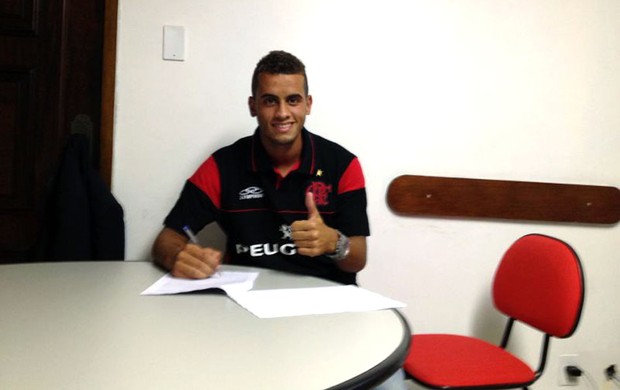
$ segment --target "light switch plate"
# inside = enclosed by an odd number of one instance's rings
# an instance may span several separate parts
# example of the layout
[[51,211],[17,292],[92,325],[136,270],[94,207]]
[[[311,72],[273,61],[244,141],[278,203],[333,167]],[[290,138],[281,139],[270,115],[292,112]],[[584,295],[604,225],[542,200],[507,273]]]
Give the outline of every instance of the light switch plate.
[[173,26],[165,25],[163,28],[163,60],[181,61],[185,61],[185,28],[182,26]]

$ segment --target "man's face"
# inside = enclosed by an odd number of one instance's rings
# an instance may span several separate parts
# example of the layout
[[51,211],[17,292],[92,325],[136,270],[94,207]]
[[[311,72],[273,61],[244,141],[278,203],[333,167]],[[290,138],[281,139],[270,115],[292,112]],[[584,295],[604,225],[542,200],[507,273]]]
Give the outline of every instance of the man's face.
[[254,96],[249,98],[249,106],[251,115],[257,118],[261,139],[265,147],[289,147],[301,143],[301,130],[304,125],[306,115],[310,114],[312,102],[311,96],[306,96],[304,88],[304,75],[296,75],[260,73],[258,77],[258,87]]

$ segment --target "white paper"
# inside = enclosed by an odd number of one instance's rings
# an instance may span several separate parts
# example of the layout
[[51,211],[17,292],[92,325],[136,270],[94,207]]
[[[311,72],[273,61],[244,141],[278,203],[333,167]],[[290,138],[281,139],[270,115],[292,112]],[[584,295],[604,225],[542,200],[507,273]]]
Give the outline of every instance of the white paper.
[[376,293],[351,285],[337,286],[311,288],[289,289],[259,290],[229,293],[228,295],[240,305],[255,315],[260,318],[270,318],[319,314],[368,311],[406,307],[404,303],[388,298]]
[[168,273],[162,277],[140,294],[143,295],[159,295],[174,294],[208,289],[211,288],[219,288],[228,293],[233,292],[243,292],[251,289],[259,273],[257,272],[243,272],[219,271],[210,277],[205,279],[194,279],[176,278]]

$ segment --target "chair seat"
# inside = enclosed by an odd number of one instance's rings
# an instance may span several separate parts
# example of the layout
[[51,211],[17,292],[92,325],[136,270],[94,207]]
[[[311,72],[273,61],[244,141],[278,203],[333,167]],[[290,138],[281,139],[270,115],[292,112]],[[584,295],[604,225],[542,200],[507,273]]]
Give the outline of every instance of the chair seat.
[[417,381],[426,386],[440,388],[462,388],[473,387],[478,388],[486,386],[496,388],[520,387],[533,383],[535,379],[535,373],[528,365],[513,355],[501,348],[482,340],[466,336],[443,334],[421,334],[412,337],[409,355],[403,366],[406,372]]

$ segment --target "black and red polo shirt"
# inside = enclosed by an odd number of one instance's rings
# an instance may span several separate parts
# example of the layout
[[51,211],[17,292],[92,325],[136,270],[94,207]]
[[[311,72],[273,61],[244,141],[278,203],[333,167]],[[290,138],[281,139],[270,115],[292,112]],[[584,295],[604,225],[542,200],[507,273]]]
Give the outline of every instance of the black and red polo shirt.
[[177,202],[163,223],[183,235],[183,225],[189,225],[195,232],[215,220],[227,235],[225,259],[226,263],[268,268],[320,277],[346,284],[356,283],[356,274],[341,271],[328,256],[310,257],[299,255],[290,235],[290,225],[297,220],[307,219],[308,213],[305,204],[305,192],[312,191],[318,209],[325,223],[349,236],[369,236],[369,226],[366,210],[367,204],[364,175],[357,157],[338,144],[309,132],[304,127],[302,131],[303,147],[299,165],[284,178],[274,169],[259,138],[258,129],[253,134],[217,151],[207,159],[187,181]]

